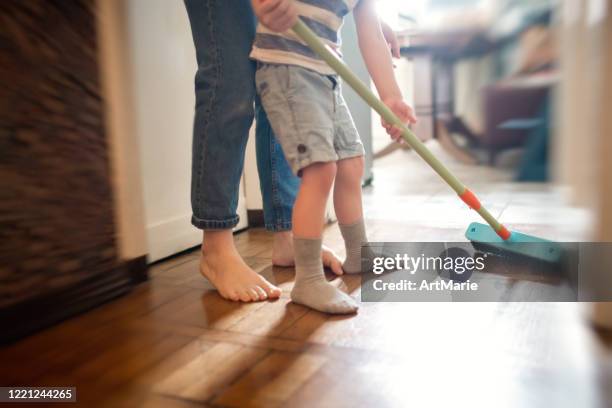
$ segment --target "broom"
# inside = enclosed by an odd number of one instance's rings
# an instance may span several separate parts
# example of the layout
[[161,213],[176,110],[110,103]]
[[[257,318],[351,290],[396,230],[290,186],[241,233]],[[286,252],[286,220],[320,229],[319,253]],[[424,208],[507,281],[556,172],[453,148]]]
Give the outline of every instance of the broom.
[[402,130],[401,136],[416,152],[457,194],[462,201],[481,216],[487,224],[474,222],[469,225],[465,235],[468,240],[496,248],[497,250],[508,251],[521,255],[549,262],[558,262],[562,253],[559,245],[551,241],[514,231],[510,231],[493,216],[481,203],[475,194],[469,189],[441,162],[430,151],[412,132],[350,69],[334,52],[330,49],[299,19],[291,29],[316,53],[373,109],[388,123],[392,124]]

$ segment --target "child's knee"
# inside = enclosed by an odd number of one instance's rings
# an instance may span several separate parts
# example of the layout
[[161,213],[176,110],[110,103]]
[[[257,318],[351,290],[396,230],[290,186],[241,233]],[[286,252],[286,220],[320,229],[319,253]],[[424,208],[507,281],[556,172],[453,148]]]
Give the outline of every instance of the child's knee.
[[338,170],[339,176],[353,179],[354,178],[361,180],[362,176],[363,177],[365,165],[363,156],[359,156],[346,159],[339,162]]
[[321,189],[329,191],[336,175],[337,167],[335,162],[321,162],[317,163],[314,163],[310,165],[302,170],[302,183],[315,184],[321,187]]

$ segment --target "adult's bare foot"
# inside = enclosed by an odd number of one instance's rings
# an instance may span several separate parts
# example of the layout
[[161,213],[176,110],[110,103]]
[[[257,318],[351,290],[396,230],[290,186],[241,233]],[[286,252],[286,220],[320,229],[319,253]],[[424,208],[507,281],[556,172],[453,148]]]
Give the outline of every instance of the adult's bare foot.
[[334,251],[324,245],[322,247],[322,261],[324,266],[332,270],[333,273],[337,275],[342,275],[344,272],[342,266],[342,261],[338,257]]
[[[287,267],[294,266],[294,254],[292,233],[289,231],[283,231],[281,232],[275,232],[274,237],[272,255],[272,264],[278,266]],[[342,262],[335,253],[334,251],[323,245],[321,253],[322,261],[324,266],[331,269],[336,275],[341,275],[344,273],[342,267]]]
[[235,248],[230,229],[219,231],[207,231],[200,260],[200,273],[209,280],[223,298],[234,301],[251,302],[277,298],[281,295],[281,290],[269,282],[250,268],[244,261]]
[[276,266],[287,267],[294,266],[294,257],[293,240],[291,231],[278,231],[280,232],[273,232],[272,264]]

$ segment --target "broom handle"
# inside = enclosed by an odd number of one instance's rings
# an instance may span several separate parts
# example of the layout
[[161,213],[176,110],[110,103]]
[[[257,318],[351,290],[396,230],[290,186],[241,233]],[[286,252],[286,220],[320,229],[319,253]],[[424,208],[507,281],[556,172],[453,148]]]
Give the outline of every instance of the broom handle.
[[486,221],[501,238],[505,240],[509,239],[510,233],[501,223],[482,206],[478,199],[455,175],[450,172],[412,132],[350,69],[337,55],[333,52],[299,19],[291,29],[304,41],[347,83],[351,86],[357,94],[387,122],[401,128],[403,138],[459,196],[468,206],[478,212],[482,218]]

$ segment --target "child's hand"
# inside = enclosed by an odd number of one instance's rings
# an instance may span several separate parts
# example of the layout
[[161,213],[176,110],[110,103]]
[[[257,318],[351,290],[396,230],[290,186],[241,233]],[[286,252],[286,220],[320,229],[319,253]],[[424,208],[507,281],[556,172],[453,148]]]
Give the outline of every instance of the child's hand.
[[[398,117],[404,124],[408,125],[417,123],[417,119],[411,106],[405,103],[402,98],[390,98],[382,100]],[[402,131],[399,127],[391,125],[382,118],[382,125],[394,141],[401,141],[401,135]]]
[[271,30],[278,32],[282,32],[291,28],[297,20],[298,15],[293,0],[252,0],[253,10],[259,21]]

